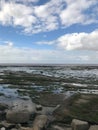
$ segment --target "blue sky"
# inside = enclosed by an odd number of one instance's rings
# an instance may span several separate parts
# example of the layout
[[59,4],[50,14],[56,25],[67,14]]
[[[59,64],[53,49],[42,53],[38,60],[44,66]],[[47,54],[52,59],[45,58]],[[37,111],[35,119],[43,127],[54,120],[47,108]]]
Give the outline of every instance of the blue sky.
[[55,63],[64,64],[73,63],[77,63],[98,64],[98,57],[97,59],[98,51],[98,0],[0,0],[0,63]]

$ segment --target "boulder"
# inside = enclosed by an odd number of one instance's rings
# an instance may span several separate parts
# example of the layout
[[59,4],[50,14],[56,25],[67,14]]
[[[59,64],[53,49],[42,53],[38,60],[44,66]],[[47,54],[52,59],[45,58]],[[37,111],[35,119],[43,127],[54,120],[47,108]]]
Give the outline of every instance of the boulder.
[[35,103],[32,102],[31,99],[27,99],[23,98],[25,99],[19,99],[13,100],[12,104],[12,108],[10,109],[17,111],[27,111],[32,114],[35,114],[36,107],[35,109],[36,106]]
[[89,130],[98,130],[98,125],[93,125],[91,126],[90,126]]
[[49,118],[45,115],[38,115],[35,119],[33,123],[33,130],[40,130],[46,126],[48,119]]
[[27,111],[18,111],[12,110],[8,110],[6,116],[7,121],[11,123],[25,123],[29,121],[30,117],[30,113]]
[[9,123],[6,121],[1,121],[0,124],[0,126],[4,127],[8,129],[10,129],[14,127],[15,125],[16,124]]
[[73,130],[88,130],[89,127],[88,122],[83,121],[75,119],[73,119],[71,125]]
[[6,130],[5,127],[2,127],[0,130]]

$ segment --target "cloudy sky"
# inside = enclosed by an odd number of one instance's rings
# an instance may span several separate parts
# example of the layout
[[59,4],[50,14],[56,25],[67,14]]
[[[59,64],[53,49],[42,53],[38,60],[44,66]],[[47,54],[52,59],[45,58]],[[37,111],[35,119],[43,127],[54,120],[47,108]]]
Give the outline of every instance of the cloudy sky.
[[97,59],[98,53],[98,0],[0,0],[0,63],[57,63],[65,64],[72,63],[77,63],[98,64],[98,57]]

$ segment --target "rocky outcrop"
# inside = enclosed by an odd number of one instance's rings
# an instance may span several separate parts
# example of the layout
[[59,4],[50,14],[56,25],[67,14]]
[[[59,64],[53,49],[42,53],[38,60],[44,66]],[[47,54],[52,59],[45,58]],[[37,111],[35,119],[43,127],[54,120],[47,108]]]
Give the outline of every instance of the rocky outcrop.
[[73,119],[71,125],[73,130],[88,130],[89,127],[88,122],[83,121],[75,119]]

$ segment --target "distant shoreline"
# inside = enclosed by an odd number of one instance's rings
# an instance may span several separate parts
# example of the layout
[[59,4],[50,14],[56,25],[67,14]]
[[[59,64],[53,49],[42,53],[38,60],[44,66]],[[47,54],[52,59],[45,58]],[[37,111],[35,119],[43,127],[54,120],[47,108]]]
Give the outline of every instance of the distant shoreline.
[[98,66],[98,64],[85,64],[87,63],[81,64],[61,64],[57,63],[59,64],[55,64],[49,63],[51,64],[43,63],[22,63],[24,64],[20,63],[0,63],[0,67],[6,66],[5,67],[9,66],[18,67],[27,67],[25,66],[29,67],[38,66],[36,67],[41,66],[48,66],[46,67],[51,66]]

